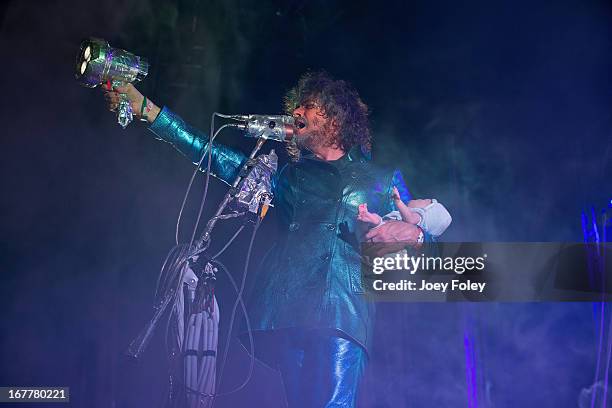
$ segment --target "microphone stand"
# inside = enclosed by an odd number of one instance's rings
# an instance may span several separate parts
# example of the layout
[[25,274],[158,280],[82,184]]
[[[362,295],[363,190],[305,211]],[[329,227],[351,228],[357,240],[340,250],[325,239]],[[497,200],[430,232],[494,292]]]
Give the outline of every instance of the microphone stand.
[[[216,364],[218,337],[219,311],[214,291],[217,269],[211,264],[212,259],[205,255],[211,244],[213,230],[219,220],[239,217],[253,212],[263,219],[262,200],[265,207],[269,204],[272,195],[270,189],[270,177],[276,170],[276,156],[273,151],[268,155],[255,157],[267,139],[263,131],[250,154],[213,215],[208,221],[200,238],[189,248],[185,245],[173,248],[171,253],[173,261],[164,264],[161,275],[159,291],[154,309],[154,316],[141,332],[130,344],[125,354],[136,359],[140,357],[149,343],[161,317],[170,306],[170,319],[175,318],[175,341],[169,356],[171,362],[170,379],[170,389],[166,403],[166,407],[178,407],[199,408],[211,406],[215,396]],[[178,369],[176,358],[179,353],[183,356],[183,381],[185,393],[176,395],[174,376]],[[232,201],[246,194],[248,198],[253,193],[248,203],[239,200],[240,204],[249,206],[247,211],[224,214],[225,210]],[[255,185],[246,183],[252,172],[257,179]]]

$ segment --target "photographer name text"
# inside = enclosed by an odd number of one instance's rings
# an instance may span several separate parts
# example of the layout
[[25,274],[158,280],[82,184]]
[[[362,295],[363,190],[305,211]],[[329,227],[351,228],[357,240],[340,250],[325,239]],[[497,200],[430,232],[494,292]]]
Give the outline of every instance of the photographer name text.
[[446,293],[449,289],[453,291],[457,290],[462,291],[475,291],[482,293],[486,286],[486,282],[473,282],[469,280],[463,281],[456,279],[449,282],[428,282],[427,280],[423,279],[419,282],[404,279],[398,282],[385,282],[382,280],[377,280],[373,281],[373,289],[376,291],[430,291]]

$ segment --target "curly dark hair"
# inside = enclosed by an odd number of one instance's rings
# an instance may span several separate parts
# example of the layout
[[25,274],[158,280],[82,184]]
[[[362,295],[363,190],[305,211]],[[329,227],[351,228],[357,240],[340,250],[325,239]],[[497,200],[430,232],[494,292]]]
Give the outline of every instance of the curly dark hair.
[[356,145],[360,145],[363,152],[368,154],[371,150],[371,135],[368,117],[369,111],[368,106],[363,102],[355,89],[346,81],[333,79],[325,70],[315,72],[307,72],[300,77],[296,85],[286,93],[284,100],[284,107],[287,114],[291,115],[295,108],[307,100],[313,100],[318,102],[327,117],[337,122],[338,130],[336,144],[346,152]]

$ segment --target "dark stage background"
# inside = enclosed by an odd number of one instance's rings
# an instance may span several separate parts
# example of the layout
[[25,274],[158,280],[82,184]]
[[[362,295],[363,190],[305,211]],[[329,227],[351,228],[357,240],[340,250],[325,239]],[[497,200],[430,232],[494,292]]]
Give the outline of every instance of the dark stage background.
[[[157,271],[173,240],[177,213],[193,166],[167,144],[156,142],[139,122],[122,131],[104,105],[100,91],[79,87],[73,77],[75,56],[81,39],[92,35],[108,39],[112,45],[148,57],[153,68],[140,89],[159,105],[167,105],[193,124],[208,130],[210,112],[279,113],[282,95],[305,69],[323,69],[354,84],[372,110],[376,162],[398,165],[415,196],[439,198],[455,218],[444,239],[458,241],[581,241],[580,212],[591,207],[604,208],[612,197],[611,135],[612,125],[612,5],[603,1],[417,1],[413,2],[269,1],[94,1],[13,1],[0,4],[1,159],[0,164],[1,292],[0,385],[71,386],[71,407],[157,407],[164,395],[166,369],[161,338],[157,336],[141,365],[122,360],[121,353],[148,318]],[[360,397],[361,407],[591,407],[591,393],[605,384],[594,382],[598,357],[597,305],[587,304],[381,304],[376,343]],[[280,407],[281,384],[275,372],[257,363],[255,375],[244,391],[218,400],[217,407]],[[249,357],[233,342],[224,389],[238,385],[246,373]],[[223,258],[238,279],[241,271],[247,240],[246,234]],[[259,235],[256,260],[272,238],[268,220]],[[229,132],[220,141],[247,149],[253,142]],[[234,296],[224,282],[219,289],[223,317]],[[223,183],[212,181],[209,204],[214,205],[225,191]],[[186,227],[192,222],[197,194],[189,207]],[[230,225],[221,229],[219,240],[233,231]]]

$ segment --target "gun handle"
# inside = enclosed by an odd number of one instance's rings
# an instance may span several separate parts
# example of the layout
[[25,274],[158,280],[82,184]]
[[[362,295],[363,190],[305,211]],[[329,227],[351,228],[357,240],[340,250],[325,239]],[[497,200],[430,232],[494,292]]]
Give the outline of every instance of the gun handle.
[[[124,129],[133,121],[133,111],[130,102],[125,94],[119,94],[120,99],[119,104],[117,111],[117,119],[120,126]],[[121,86],[122,87],[126,85],[126,83],[119,81],[113,81],[113,87]]]

